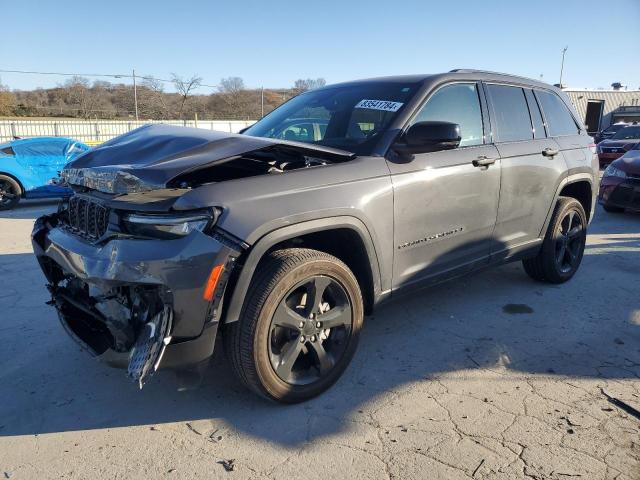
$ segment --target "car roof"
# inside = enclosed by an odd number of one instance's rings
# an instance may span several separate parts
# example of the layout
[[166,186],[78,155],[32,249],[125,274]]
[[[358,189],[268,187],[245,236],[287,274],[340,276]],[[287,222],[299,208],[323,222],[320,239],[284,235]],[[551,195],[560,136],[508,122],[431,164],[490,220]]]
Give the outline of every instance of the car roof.
[[546,83],[533,79],[525,77],[503,73],[472,69],[455,69],[448,72],[432,74],[419,74],[376,77],[356,80],[329,85],[323,88],[371,83],[438,83],[449,80],[475,80],[479,81],[512,83],[551,90],[559,90],[558,88]]

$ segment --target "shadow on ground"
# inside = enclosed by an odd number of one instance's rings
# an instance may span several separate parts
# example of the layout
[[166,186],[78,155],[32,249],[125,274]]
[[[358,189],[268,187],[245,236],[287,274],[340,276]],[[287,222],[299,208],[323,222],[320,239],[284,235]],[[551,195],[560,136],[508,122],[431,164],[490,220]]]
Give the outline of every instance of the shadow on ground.
[[[66,337],[52,309],[44,305],[47,297],[42,278],[32,254],[0,255],[0,273],[4,286],[0,292],[0,339],[3,346],[0,350],[0,436],[7,436],[204,420],[283,445],[294,445],[347,428],[348,419],[373,400],[392,394],[402,386],[461,371],[470,380],[479,369],[493,369],[512,379],[535,375],[612,379],[640,378],[640,303],[637,274],[640,269],[640,215],[624,217],[625,227],[619,227],[620,218],[609,216],[594,226],[580,272],[571,282],[558,286],[535,283],[524,274],[519,262],[436,286],[383,307],[365,322],[359,350],[343,378],[325,395],[300,405],[284,406],[267,403],[248,392],[234,379],[220,347],[197,388],[189,388],[189,377],[160,371],[141,392],[122,373],[95,362]],[[316,423],[310,428],[309,417],[322,414],[334,420]]]

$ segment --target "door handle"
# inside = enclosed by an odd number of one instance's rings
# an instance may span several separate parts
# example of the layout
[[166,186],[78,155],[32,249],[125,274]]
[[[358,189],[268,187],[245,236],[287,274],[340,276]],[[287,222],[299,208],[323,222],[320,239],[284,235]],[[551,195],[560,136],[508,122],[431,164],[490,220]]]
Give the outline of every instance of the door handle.
[[487,167],[495,163],[496,159],[482,155],[477,157],[477,159],[472,162],[473,166],[476,167]]
[[541,152],[543,156],[548,157],[552,159],[554,156],[558,155],[559,151],[558,149],[547,147],[549,148],[546,148]]

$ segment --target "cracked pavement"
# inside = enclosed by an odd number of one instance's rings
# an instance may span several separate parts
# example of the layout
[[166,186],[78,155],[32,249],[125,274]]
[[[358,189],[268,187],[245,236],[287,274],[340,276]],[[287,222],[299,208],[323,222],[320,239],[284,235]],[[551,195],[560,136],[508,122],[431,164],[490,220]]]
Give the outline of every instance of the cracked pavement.
[[122,478],[391,479],[640,479],[640,420],[609,402],[600,389],[640,410],[640,214],[612,215],[597,208],[581,270],[570,283],[558,286],[535,283],[526,276],[518,262],[434,287],[387,305],[366,320],[358,352],[343,378],[325,395],[295,407],[269,404],[244,390],[233,377],[220,347],[199,381],[196,373],[159,372],[141,392],[119,371],[95,362],[64,333],[52,308],[45,305],[47,290],[30,248],[29,234],[35,217],[56,207],[54,203],[28,202],[14,211],[0,214],[0,366],[0,478]]

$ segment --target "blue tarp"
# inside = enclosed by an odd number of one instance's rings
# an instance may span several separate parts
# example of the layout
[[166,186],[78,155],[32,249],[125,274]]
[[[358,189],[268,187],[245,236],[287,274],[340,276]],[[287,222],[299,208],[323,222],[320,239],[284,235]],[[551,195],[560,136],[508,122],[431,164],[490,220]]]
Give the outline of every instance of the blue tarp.
[[7,174],[17,179],[22,186],[27,197],[57,196],[71,193],[68,189],[51,184],[52,179],[57,178],[59,173],[66,164],[89,149],[87,145],[72,139],[61,137],[37,137],[33,138],[20,139],[0,144],[0,174]]

